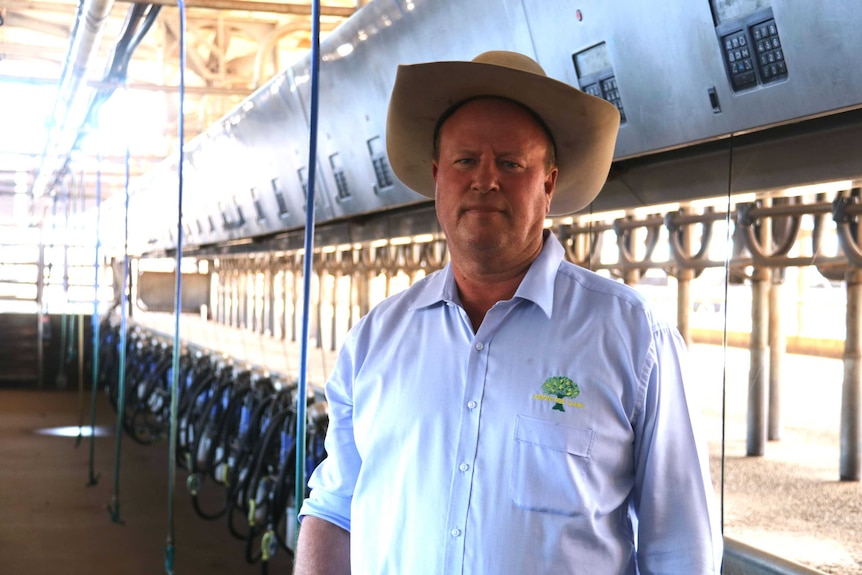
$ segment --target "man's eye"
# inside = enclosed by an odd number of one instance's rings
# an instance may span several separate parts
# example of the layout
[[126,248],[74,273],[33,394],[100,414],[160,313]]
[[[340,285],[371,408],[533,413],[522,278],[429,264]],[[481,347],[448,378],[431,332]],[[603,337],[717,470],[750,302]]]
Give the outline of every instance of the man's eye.
[[455,164],[462,165],[469,165],[475,162],[472,158],[460,158],[455,161]]
[[509,169],[516,169],[520,167],[520,166],[521,165],[516,162],[512,161],[504,161],[502,162],[505,167]]

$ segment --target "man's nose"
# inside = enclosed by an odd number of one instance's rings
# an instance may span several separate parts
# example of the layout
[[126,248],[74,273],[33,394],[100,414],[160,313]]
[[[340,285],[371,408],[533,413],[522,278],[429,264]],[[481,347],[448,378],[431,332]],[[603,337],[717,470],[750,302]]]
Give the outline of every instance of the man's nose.
[[494,191],[499,189],[499,169],[495,161],[491,159],[482,159],[479,163],[475,172],[472,184],[473,189],[482,192]]

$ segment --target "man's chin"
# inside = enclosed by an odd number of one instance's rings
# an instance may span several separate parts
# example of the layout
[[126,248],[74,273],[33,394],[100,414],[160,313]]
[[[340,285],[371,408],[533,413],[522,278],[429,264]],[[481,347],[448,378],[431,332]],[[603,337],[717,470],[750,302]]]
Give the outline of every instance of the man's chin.
[[464,239],[461,244],[469,252],[476,254],[486,254],[497,253],[503,248],[498,235],[480,234],[482,235],[473,235]]

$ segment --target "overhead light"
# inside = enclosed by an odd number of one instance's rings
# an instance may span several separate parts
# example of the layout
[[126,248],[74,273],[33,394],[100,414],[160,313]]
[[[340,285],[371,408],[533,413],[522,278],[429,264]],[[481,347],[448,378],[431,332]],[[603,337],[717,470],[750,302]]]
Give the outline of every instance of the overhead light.
[[853,186],[852,180],[841,180],[839,181],[831,181],[787,188],[783,190],[783,195],[788,197],[804,195],[825,194],[834,194],[841,191],[850,190]]

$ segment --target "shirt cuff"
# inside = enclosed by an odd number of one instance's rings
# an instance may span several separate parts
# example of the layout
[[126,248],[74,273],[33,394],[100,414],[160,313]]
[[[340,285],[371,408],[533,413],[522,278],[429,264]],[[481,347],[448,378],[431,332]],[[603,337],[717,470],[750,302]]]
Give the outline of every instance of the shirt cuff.
[[350,514],[351,498],[344,498],[329,494],[323,493],[313,490],[310,497],[305,500],[302,505],[299,514],[300,523],[305,515],[309,515],[322,519],[338,526],[346,531],[350,532]]

